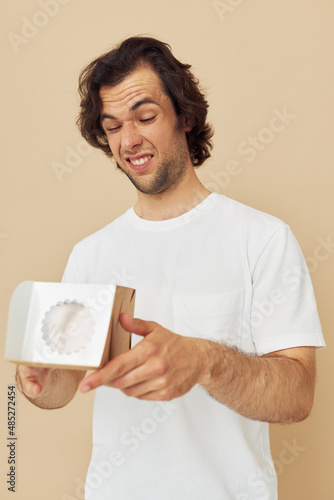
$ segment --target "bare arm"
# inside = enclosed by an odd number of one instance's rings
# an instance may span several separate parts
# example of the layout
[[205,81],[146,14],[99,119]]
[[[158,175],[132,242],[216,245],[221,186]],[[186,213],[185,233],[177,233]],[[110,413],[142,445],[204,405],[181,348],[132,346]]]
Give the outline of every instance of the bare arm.
[[217,400],[244,416],[252,419],[273,422],[292,422],[304,420],[309,413],[313,404],[315,373],[315,351],[313,347],[303,347],[278,351],[262,357],[246,355],[228,347],[208,340],[180,336],[165,329],[156,323],[133,319],[123,313],[119,318],[125,329],[146,337],[130,351],[119,356],[81,382],[78,388],[83,392],[104,385],[121,389],[126,395],[148,400],[169,400],[185,394],[196,384],[200,384]]
[[18,365],[16,371],[16,379],[19,390],[25,395],[28,400],[37,406],[44,409],[56,409],[64,406],[71,401],[75,394],[79,383],[85,375],[86,371],[52,369],[26,366],[22,365]]
[[313,406],[315,379],[315,347],[292,348],[271,353],[262,357],[254,356],[249,356],[221,345],[215,346],[207,346],[209,359],[208,368],[206,380],[201,383],[209,394],[235,411],[249,418],[262,421],[286,423],[304,420],[309,414]]

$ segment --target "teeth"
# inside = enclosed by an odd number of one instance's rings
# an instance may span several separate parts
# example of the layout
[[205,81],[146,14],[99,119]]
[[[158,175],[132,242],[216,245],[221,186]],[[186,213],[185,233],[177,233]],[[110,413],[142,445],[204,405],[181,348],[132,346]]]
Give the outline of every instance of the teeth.
[[149,160],[152,156],[150,155],[148,156],[146,156],[141,158],[137,160],[130,160],[132,164],[138,166],[143,164]]

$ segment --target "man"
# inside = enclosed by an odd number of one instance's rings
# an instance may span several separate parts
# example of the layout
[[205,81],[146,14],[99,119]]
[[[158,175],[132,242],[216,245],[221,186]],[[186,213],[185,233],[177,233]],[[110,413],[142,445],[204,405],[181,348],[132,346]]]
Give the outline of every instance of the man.
[[166,44],[148,37],[134,37],[92,62],[82,73],[80,79],[81,110],[77,125],[90,144],[103,150],[131,180],[139,194],[136,204],[114,222],[75,245],[62,280],[74,283],[116,283],[137,289],[135,320],[124,314],[119,317],[123,327],[134,334],[132,349],[85,378],[83,372],[19,368],[18,373],[24,393],[38,406],[52,408],[63,406],[71,400],[78,387],[83,393],[96,388],[94,411],[93,453],[86,481],[86,499],[266,500],[277,499],[276,477],[269,449],[268,422],[297,422],[307,418],[313,403],[315,377],[315,348],[324,344],[310,278],[300,250],[288,226],[280,220],[207,190],[199,181],[194,170],[210,156],[212,130],[206,122],[207,104],[188,66],[176,60]]

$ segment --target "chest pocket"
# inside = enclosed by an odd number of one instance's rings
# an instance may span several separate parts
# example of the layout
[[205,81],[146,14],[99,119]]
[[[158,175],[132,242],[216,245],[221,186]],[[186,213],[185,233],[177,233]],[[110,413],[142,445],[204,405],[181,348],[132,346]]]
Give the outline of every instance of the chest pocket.
[[182,335],[209,339],[222,342],[230,342],[234,344],[241,332],[243,307],[244,301],[244,290],[237,290],[237,291],[220,294],[200,296],[173,296],[173,307],[175,327],[174,331]]

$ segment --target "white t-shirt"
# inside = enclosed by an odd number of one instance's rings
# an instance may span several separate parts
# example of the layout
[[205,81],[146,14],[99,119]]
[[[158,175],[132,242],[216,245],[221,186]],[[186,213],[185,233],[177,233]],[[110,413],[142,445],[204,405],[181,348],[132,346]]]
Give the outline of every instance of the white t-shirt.
[[[135,317],[154,321],[181,335],[202,337],[235,346],[245,352],[259,355],[286,348],[301,346],[322,347],[324,343],[311,281],[302,253],[289,227],[279,219],[246,206],[217,193],[212,193],[202,202],[184,215],[164,221],[150,221],[139,218],[132,207],[110,224],[77,244],[74,248],[65,271],[63,281],[75,283],[115,283],[136,289]],[[103,387],[96,390],[93,420],[93,453],[86,480],[86,500],[273,500],[277,498],[276,477],[269,446],[268,424],[243,417],[216,401],[197,385],[187,394],[170,402],[143,401],[127,397],[117,389]],[[134,336],[133,345],[142,338]]]

